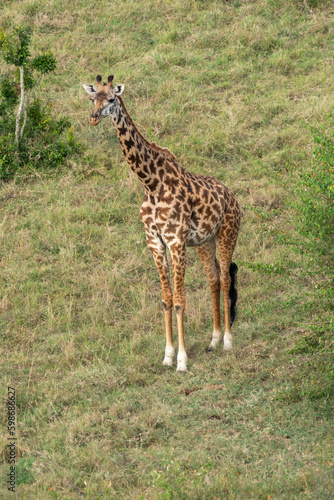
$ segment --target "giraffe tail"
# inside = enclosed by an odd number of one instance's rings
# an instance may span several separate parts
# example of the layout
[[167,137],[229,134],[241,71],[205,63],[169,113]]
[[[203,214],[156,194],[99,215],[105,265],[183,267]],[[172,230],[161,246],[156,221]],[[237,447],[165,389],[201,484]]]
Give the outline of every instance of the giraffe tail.
[[231,325],[232,325],[235,319],[236,313],[236,304],[238,296],[236,286],[236,284],[238,267],[233,261],[230,266],[229,273],[230,271],[231,283],[229,292],[230,304],[230,319]]

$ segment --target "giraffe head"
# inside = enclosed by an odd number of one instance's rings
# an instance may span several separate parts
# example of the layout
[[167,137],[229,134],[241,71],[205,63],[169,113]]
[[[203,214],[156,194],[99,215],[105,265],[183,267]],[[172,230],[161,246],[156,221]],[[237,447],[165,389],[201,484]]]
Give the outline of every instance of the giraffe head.
[[120,104],[117,97],[121,95],[124,89],[124,85],[118,83],[116,87],[112,87],[113,75],[108,76],[108,84],[102,83],[102,77],[97,74],[96,82],[96,86],[85,84],[82,85],[86,91],[91,97],[91,99],[94,103],[94,108],[91,114],[90,121],[90,125],[96,125],[105,117],[116,113],[117,109]]

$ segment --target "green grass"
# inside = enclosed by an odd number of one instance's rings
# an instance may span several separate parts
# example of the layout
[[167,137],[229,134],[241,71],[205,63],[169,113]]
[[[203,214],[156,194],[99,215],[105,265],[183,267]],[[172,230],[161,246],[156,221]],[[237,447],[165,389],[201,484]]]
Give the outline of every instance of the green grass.
[[[317,322],[332,327],[331,309],[321,291],[332,277],[324,271],[312,273],[312,256],[301,256],[281,238],[290,230],[290,194],[284,187],[286,165],[308,162],[314,147],[308,125],[318,127],[326,113],[333,111],[333,9],[331,2],[286,0],[213,2],[209,1],[108,1],[26,0],[2,2],[0,24],[6,29],[17,23],[34,24],[33,51],[52,49],[59,64],[55,74],[42,80],[39,97],[53,102],[56,116],[69,115],[76,137],[89,146],[83,159],[54,175],[37,172],[0,186],[0,304],[2,399],[0,447],[2,480],[7,474],[6,385],[17,388],[18,467],[17,498],[32,499],[266,499],[330,499],[334,488],[333,471],[332,402],[325,377],[314,364],[318,355],[289,352]],[[242,228],[235,254],[239,269],[239,310],[234,329],[235,351],[228,355],[219,346],[214,353],[206,354],[212,330],[210,291],[195,250],[189,249],[186,279],[187,313],[185,328],[190,372],[184,376],[162,366],[165,339],[158,273],[146,245],[139,210],[144,191],[125,162],[111,123],[106,120],[95,129],[87,124],[91,105],[80,83],[93,83],[97,73],[125,84],[124,102],[143,135],[172,150],[182,165],[194,172],[215,175],[234,191],[244,210]],[[1,481],[0,498],[13,498]]]

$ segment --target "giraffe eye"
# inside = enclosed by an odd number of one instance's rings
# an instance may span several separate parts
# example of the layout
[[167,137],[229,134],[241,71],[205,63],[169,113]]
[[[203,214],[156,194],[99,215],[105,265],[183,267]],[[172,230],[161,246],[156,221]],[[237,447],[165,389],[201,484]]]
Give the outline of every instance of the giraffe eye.
[[110,104],[111,103],[115,101],[115,98],[111,98],[113,99],[109,99]]

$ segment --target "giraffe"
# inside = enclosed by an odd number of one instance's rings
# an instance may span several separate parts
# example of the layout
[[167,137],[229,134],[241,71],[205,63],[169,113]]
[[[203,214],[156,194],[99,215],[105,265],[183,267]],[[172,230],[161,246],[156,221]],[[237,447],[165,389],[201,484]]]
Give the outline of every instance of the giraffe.
[[[232,341],[231,326],[234,320],[237,295],[235,284],[235,279],[238,268],[232,261],[232,256],[236,243],[240,224],[241,212],[237,201],[229,189],[214,177],[194,174],[179,166],[174,155],[168,149],[146,140],[138,130],[126,109],[121,95],[124,89],[123,84],[112,85],[113,75],[108,76],[108,83],[102,83],[102,78],[98,74],[95,85],[83,85],[95,105],[90,117],[90,124],[95,126],[105,117],[110,116],[113,122],[124,154],[132,170],[144,185],[145,193],[140,213],[146,234],[146,241],[155,261],[160,277],[163,309],[165,317],[166,343],[163,365],[172,366],[175,353],[172,328],[172,311],[174,307],[177,320],[178,340],[177,371],[187,372],[187,355],[185,347],[183,322],[185,307],[184,281],[186,262],[186,247],[195,246],[211,287],[213,313],[213,336],[208,350],[212,350],[222,338],[220,307],[220,292],[222,288],[224,301],[224,350],[232,350]],[[167,247],[170,253],[173,271],[173,293],[170,284],[168,264],[166,253]],[[219,262],[215,256],[218,249]]]

